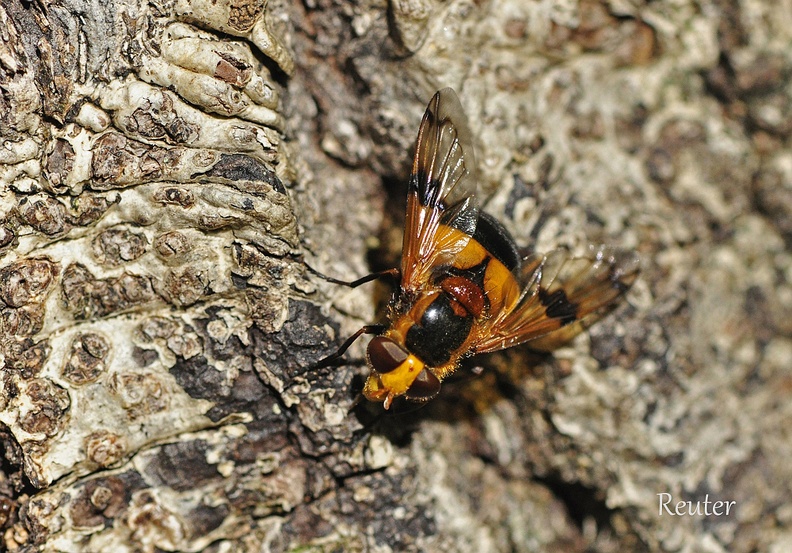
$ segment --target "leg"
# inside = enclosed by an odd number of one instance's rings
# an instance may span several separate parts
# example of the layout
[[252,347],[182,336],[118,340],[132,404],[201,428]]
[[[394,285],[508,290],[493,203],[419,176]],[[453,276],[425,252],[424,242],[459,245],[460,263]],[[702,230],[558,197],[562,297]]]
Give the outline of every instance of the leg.
[[359,330],[344,342],[335,353],[332,354],[317,362],[314,368],[319,368],[329,366],[342,357],[349,347],[363,334],[379,334],[385,331],[385,325],[366,325]]
[[400,271],[398,268],[394,268],[370,274],[354,281],[344,281],[329,277],[317,271],[305,263],[305,265],[308,271],[328,282],[346,286],[353,288],[368,282],[384,277],[391,277],[397,279],[400,275]]

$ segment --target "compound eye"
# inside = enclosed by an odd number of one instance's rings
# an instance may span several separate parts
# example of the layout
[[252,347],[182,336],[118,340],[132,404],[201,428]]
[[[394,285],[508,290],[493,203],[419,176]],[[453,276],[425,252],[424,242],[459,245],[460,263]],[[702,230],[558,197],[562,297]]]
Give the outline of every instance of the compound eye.
[[392,371],[402,364],[408,357],[408,352],[404,350],[401,346],[391,339],[383,336],[375,336],[369,343],[367,350],[368,360],[373,369],[379,373],[384,374]]
[[405,398],[409,400],[422,402],[431,400],[439,393],[441,385],[440,381],[432,372],[427,369],[423,369],[407,390]]

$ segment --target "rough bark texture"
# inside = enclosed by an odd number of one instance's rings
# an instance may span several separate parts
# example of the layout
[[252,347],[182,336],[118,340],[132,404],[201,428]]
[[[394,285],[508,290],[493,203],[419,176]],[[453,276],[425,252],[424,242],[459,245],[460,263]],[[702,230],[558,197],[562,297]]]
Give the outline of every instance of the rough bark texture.
[[[0,512],[2,547],[12,551],[345,551],[708,551],[787,551],[792,549],[791,463],[792,259],[792,3],[788,0],[579,1],[289,0],[57,0],[45,3],[2,0],[0,6],[0,337],[2,350]],[[520,348],[482,360],[484,376],[445,384],[441,398],[414,414],[384,419],[366,405],[348,414],[365,371],[361,343],[349,351],[350,365],[316,370],[311,365],[364,323],[376,321],[377,288],[344,289],[318,281],[305,272],[304,261],[336,277],[351,278],[397,263],[406,177],[421,112],[433,92],[444,85],[457,89],[475,134],[484,207],[503,221],[520,243],[540,250],[604,242],[641,251],[644,271],[624,307],[552,357],[537,357]],[[735,501],[730,515],[671,515],[658,510],[661,492],[679,501]]]

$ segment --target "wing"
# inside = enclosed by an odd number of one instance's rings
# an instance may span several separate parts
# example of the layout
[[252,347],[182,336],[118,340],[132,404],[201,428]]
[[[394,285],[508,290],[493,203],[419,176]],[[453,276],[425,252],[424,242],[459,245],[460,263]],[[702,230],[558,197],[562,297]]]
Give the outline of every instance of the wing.
[[478,215],[474,199],[476,184],[475,161],[471,137],[466,118],[455,92],[448,87],[436,93],[431,100],[423,117],[418,136],[412,172],[409,183],[405,229],[402,257],[402,290],[415,291],[425,284],[433,268],[448,262],[463,249],[475,231]]
[[524,259],[517,278],[523,288],[518,299],[488,320],[472,349],[474,353],[495,351],[530,341],[533,348],[544,350],[551,349],[572,338],[607,313],[627,291],[638,276],[640,265],[638,256],[633,252],[601,246],[591,248],[588,257],[572,258],[566,250],[558,249],[546,255],[534,255]]

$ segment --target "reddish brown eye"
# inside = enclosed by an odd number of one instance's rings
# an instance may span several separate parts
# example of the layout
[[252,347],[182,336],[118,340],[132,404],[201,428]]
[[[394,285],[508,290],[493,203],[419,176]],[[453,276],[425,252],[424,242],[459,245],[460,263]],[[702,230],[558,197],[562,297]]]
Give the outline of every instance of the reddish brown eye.
[[407,390],[406,395],[406,399],[414,401],[428,401],[432,399],[439,393],[441,384],[440,380],[431,372],[427,369],[423,369]]
[[367,350],[368,360],[372,367],[380,374],[391,372],[404,362],[407,358],[408,354],[401,346],[391,339],[383,336],[377,336],[370,341]]

